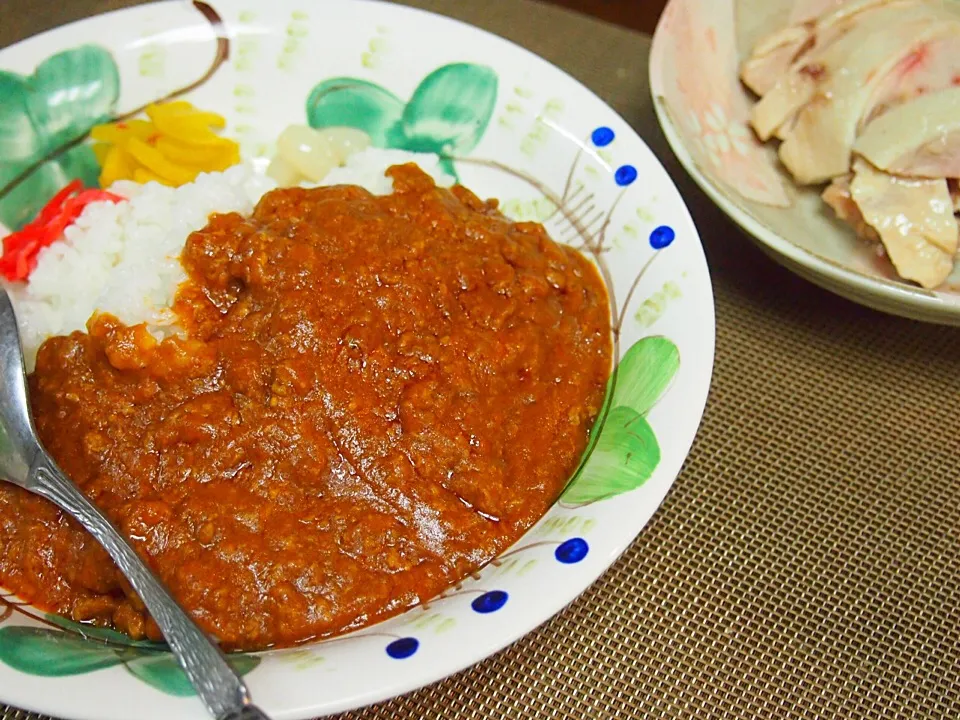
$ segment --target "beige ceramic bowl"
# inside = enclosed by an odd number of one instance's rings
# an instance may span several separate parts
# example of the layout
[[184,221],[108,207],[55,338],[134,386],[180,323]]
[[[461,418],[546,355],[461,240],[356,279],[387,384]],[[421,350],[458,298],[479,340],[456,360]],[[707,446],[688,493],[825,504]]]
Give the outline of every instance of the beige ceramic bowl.
[[932,292],[898,280],[891,266],[872,246],[856,238],[850,229],[835,219],[830,209],[821,201],[818,190],[798,189],[779,165],[774,148],[759,143],[746,123],[753,99],[738,80],[738,64],[760,36],[784,25],[793,0],[670,0],[655,34],[650,64],[651,84],[657,116],[671,147],[691,176],[713,201],[775,260],[812,282],[859,303],[897,315],[935,323],[960,325],[960,269],[956,270],[943,288]]

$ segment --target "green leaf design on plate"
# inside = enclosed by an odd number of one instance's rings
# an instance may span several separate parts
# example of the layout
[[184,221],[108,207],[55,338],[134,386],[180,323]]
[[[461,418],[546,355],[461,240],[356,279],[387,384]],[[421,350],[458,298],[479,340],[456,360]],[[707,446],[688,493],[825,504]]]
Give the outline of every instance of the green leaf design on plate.
[[[71,149],[60,156],[58,165],[64,176],[63,185],[73,179],[80,179],[86,187],[96,187],[99,181],[100,168],[92,149],[89,145],[84,144]],[[44,202],[49,199],[45,197]]]
[[498,77],[492,69],[477,64],[455,63],[437,68],[421,82],[407,104],[377,84],[357,78],[342,77],[323,81],[314,88],[307,101],[306,112],[309,125],[318,129],[341,126],[352,127],[367,132],[375,146],[417,152],[435,153],[443,158],[444,169],[456,178],[453,162],[448,156],[468,154],[479,143],[494,113],[498,92]]
[[32,77],[25,79],[30,90],[28,107],[35,126],[41,131],[49,146],[72,139],[84,133],[94,125],[110,117],[114,111],[120,90],[119,71],[109,51],[97,46],[85,45],[53,55],[38,66]]
[[[9,227],[16,229],[30,221],[55,192],[74,179],[80,179],[86,187],[97,187],[100,169],[92,150],[88,145],[80,145],[62,154],[57,162],[45,163],[9,192],[0,202],[0,221]],[[12,165],[17,169],[13,172],[9,172],[10,166],[5,166],[0,160],[0,186],[17,175],[31,163]]]
[[0,71],[0,156],[5,161],[0,168],[0,179],[11,172],[6,164],[23,165],[40,153],[42,145],[27,111],[29,92],[27,85],[21,77],[8,72]]
[[356,78],[342,77],[321,82],[313,90],[307,100],[307,118],[310,126],[319,129],[331,127],[346,126],[361,130],[369,135],[374,146],[384,148],[391,147],[391,135],[400,122],[404,112],[404,103],[392,93],[373,83]]
[[112,629],[96,627],[75,622],[64,617],[50,613],[45,613],[44,617],[47,622],[57,626],[81,639],[88,639],[95,645],[99,641],[116,647],[142,649],[154,652],[169,652],[168,646],[164,643],[147,640],[135,641],[129,636]]
[[565,502],[576,504],[588,503],[630,491],[639,487],[651,477],[661,458],[658,441],[647,420],[631,408],[620,406],[610,412],[599,435],[595,449],[575,480],[565,491],[562,498]]
[[[5,185],[56,147],[83,135],[94,125],[111,117],[115,110],[120,90],[119,73],[115,62],[109,52],[97,46],[85,45],[53,55],[39,65],[30,77],[0,70],[0,186]],[[33,217],[52,195],[72,179],[79,178],[87,185],[95,185],[99,170],[90,149],[81,146],[42,166],[14,190],[0,200],[0,222],[18,229]]]
[[425,78],[418,87],[404,110],[402,129],[405,140],[405,149],[447,155],[466,154],[477,145],[490,121],[496,104],[498,81],[496,73],[487,67],[459,62],[439,68]]
[[627,405],[640,415],[645,416],[664,394],[680,366],[679,351],[674,343],[663,337],[655,336],[645,338],[633,345],[623,357],[617,371],[613,402],[614,406]]
[[[180,697],[189,697],[195,695],[194,689],[172,654],[167,653],[159,655],[132,660],[126,664],[127,670],[136,677],[156,689],[169,695]],[[227,661],[240,676],[246,675],[260,664],[260,658],[252,655],[227,655]]]
[[[123,664],[131,674],[162,692],[179,697],[194,695],[194,689],[165,644],[148,641],[134,641],[127,636],[113,630],[80,625],[65,618],[47,614],[47,621],[62,628],[10,626],[0,628],[0,661],[22,672],[36,676],[59,677],[82,674]],[[257,656],[244,654],[227,655],[228,663],[242,676],[256,668],[262,660]]]
[[108,645],[89,640],[64,632],[47,628],[9,626],[0,628],[0,660],[17,670],[33,675],[51,677],[59,677],[86,673],[120,664],[123,660],[121,653]]
[[580,505],[594,502],[633,490],[643,485],[652,475],[661,460],[660,445],[646,416],[667,390],[680,366],[680,354],[675,344],[664,337],[648,337],[639,341],[627,351],[611,379],[612,393],[608,391],[596,425],[592,430],[582,464],[561,496],[563,502]]
[[[13,229],[18,229],[31,220],[55,192],[69,182],[69,178],[58,163],[46,163],[35,171],[0,200],[0,222]],[[6,164],[0,156],[0,187],[28,167],[30,163],[18,164],[14,163]]]

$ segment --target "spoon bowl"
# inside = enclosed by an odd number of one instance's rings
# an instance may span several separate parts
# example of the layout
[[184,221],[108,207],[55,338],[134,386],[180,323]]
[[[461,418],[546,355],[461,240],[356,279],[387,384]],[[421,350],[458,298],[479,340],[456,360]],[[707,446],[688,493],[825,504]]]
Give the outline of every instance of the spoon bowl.
[[36,458],[42,451],[32,421],[27,400],[26,376],[21,345],[14,310],[8,294],[4,289],[0,294],[0,386],[2,390],[0,394],[0,477],[27,490],[34,491],[34,483],[30,471]]

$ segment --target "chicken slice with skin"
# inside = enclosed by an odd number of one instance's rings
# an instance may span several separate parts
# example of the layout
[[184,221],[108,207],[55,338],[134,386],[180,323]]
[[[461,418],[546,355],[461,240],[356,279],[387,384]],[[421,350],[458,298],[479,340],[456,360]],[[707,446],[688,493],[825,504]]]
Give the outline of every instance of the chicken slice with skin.
[[848,37],[855,34],[854,44],[862,45],[870,35],[885,28],[889,30],[902,20],[908,11],[914,20],[918,14],[929,18],[930,10],[942,4],[942,0],[894,0],[863,8],[862,12],[854,13],[826,26],[818,35],[817,43],[797,59],[777,81],[773,88],[762,97],[754,107],[751,116],[751,123],[761,140],[767,140],[774,136],[784,137],[783,127],[792,127],[800,111],[815,98],[822,85],[827,79],[827,69],[845,61],[851,46]]
[[762,41],[753,51],[752,55],[741,64],[740,78],[747,87],[758,95],[763,96],[769,92],[776,86],[777,82],[804,53],[812,47],[810,43],[812,34],[809,28],[802,26],[798,27],[789,27]]
[[854,177],[850,185],[850,195],[862,214],[864,221],[876,231],[892,263],[901,277],[929,289],[939,287],[952,272],[960,234],[947,180],[903,179],[880,171],[862,159],[856,159],[854,166]]
[[883,81],[875,96],[871,110],[861,119],[860,132],[871,122],[889,110],[923,95],[939,92],[960,86],[960,37],[954,36],[939,39],[920,46],[902,59]]
[[[885,76],[871,101],[871,108],[860,121],[858,132],[862,132],[866,125],[890,109],[923,95],[960,86],[960,36],[956,36],[937,39],[919,46],[903,57],[897,65]],[[789,133],[796,122],[791,121],[782,125],[775,134],[782,141]]]
[[892,174],[915,178],[937,179],[944,178],[960,178],[960,87],[921,96],[912,101],[891,109],[869,124],[854,144],[853,150],[879,169]]
[[[794,6],[791,25],[768,36],[757,43],[750,56],[741,66],[741,78],[745,85],[758,95],[763,96],[772,91],[797,62],[829,45],[849,29],[849,22],[854,16],[888,4],[905,2],[905,0],[816,0],[812,2],[799,2]],[[774,133],[774,128],[769,131],[768,137]]]
[[803,185],[820,183],[847,172],[850,166],[852,149],[861,119],[870,112],[877,88],[892,69],[916,48],[940,37],[960,36],[960,14],[946,5],[907,7],[890,17],[883,11],[872,12],[852,30],[825,51],[812,72],[818,87],[814,98],[799,111],[794,124],[780,146],[779,157],[797,183]]
[[851,191],[852,174],[834,179],[823,192],[821,197],[826,204],[831,207],[839,219],[853,227],[858,237],[879,244],[880,238],[877,232],[866,222],[859,207],[853,199]]

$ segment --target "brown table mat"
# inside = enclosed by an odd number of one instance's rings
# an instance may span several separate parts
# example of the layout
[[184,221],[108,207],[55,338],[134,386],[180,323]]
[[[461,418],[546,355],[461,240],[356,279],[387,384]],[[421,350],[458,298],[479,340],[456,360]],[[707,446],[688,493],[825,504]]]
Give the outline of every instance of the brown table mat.
[[[647,73],[648,38],[527,0],[412,0],[412,4],[468,20],[528,47],[591,86],[631,123],[666,162],[688,200],[702,234],[713,273],[717,303],[718,345],[713,389],[701,431],[684,470],[658,514],[622,559],[563,614],[492,659],[441,683],[388,703],[343,716],[341,720],[536,718],[960,718],[960,501],[960,332],[891,318],[859,307],[817,289],[776,266],[751,245],[682,174],[657,129],[648,98]],[[71,19],[133,3],[122,0],[78,0],[58,4],[4,0],[0,23],[0,46]],[[39,716],[0,706],[0,720],[40,720]]]

